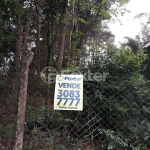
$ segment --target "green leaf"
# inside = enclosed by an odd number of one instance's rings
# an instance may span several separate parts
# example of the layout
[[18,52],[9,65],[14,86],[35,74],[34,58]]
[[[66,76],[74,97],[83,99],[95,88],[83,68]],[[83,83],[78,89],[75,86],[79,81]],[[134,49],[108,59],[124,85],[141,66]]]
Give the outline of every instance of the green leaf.
[[89,23],[82,18],[78,18],[79,21],[85,24],[87,24]]

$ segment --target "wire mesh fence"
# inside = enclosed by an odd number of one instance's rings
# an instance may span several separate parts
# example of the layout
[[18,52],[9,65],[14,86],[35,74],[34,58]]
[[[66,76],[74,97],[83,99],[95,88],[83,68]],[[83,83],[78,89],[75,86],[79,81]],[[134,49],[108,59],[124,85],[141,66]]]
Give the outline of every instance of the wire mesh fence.
[[[108,76],[105,80],[97,81],[84,81],[83,90],[83,111],[64,111],[53,110],[53,106],[55,83],[49,85],[45,83],[31,70],[29,76],[27,102],[24,138],[24,150],[91,150],[149,150],[150,148],[150,95],[150,86],[149,81],[141,79],[141,76],[131,74],[126,70],[121,72],[110,67]],[[0,121],[0,150],[12,149],[15,143],[15,136],[17,104],[17,90],[16,92],[12,90],[14,80],[8,76],[1,76],[1,86]],[[85,68],[80,72],[88,72],[89,69],[93,72],[93,66],[91,68]],[[95,66],[94,70],[99,71]]]
[[[150,120],[149,111],[150,105],[149,100],[150,96],[148,91],[149,85],[135,85],[130,82],[130,80],[125,80],[122,78],[110,78],[104,82],[84,82],[84,110],[79,112],[75,111],[59,111],[53,110],[51,102],[53,100],[54,84],[49,87],[44,83],[36,83],[36,79],[31,81],[30,80],[28,91],[28,102],[26,114],[25,130],[24,149],[47,149],[84,150],[108,150],[106,149],[119,150],[129,149],[138,150],[149,150],[150,146],[149,142],[150,136]],[[4,111],[1,111],[1,144],[1,149],[6,146],[11,149],[14,143],[15,133],[15,112],[2,113]],[[48,92],[49,88],[49,95],[52,99],[48,99],[48,103],[46,104],[47,97],[45,96]],[[10,97],[7,97],[6,106],[10,105]],[[11,101],[16,105],[10,107],[17,107],[15,100]],[[3,126],[5,121],[6,121],[5,127]],[[5,108],[9,110],[11,108]]]

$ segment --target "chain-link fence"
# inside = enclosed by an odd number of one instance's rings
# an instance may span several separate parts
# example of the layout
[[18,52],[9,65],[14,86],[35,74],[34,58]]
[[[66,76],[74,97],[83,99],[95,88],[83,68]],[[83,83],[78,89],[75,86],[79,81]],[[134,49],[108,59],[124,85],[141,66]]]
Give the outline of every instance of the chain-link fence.
[[[149,101],[150,97],[149,90],[150,87],[148,83],[142,84],[135,84],[134,81],[126,76],[118,77],[117,73],[113,72],[105,81],[98,82],[94,81],[84,81],[84,107],[83,111],[57,111],[53,109],[54,84],[48,85],[44,83],[41,79],[32,74],[30,74],[28,90],[25,128],[24,143],[24,149],[30,150],[28,149],[59,150],[131,150],[150,150],[150,144],[149,142],[150,138],[150,105]],[[11,96],[14,94],[9,92],[12,90],[6,90],[11,85],[5,84],[8,86],[2,89],[6,93],[1,93],[1,134],[0,138],[1,144],[1,149],[12,149],[15,137],[15,127],[17,104],[17,99]],[[5,76],[6,81],[4,79],[3,82],[6,82],[10,81]]]
[[[75,70],[80,70],[79,72],[85,75],[85,79],[83,83],[83,111],[57,110],[53,110],[53,106],[55,87],[55,83],[47,84],[36,74],[34,68],[30,67],[28,89],[26,113],[24,139],[23,149],[26,150],[149,150],[150,148],[150,90],[150,84],[139,72],[141,63],[136,63],[142,61],[141,54],[137,55],[133,54],[129,51],[119,51],[119,54],[116,50],[107,55],[108,57],[100,65],[101,59],[99,56],[97,62],[93,61],[94,65],[90,65],[85,67],[72,68]],[[18,98],[18,91],[19,83],[16,79],[16,71],[14,74],[10,69],[10,73],[1,74],[0,79],[0,146],[0,150],[12,150],[15,143],[16,121]],[[102,77],[100,80],[95,80],[91,75],[88,81],[88,73],[94,74],[101,73]]]

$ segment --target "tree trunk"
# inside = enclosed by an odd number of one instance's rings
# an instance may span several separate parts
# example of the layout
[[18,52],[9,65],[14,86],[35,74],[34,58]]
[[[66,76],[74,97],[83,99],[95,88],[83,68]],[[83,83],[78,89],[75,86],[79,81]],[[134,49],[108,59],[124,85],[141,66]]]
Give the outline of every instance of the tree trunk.
[[[36,41],[36,58],[37,66],[36,64],[37,68],[35,69],[37,69],[37,73],[39,77],[40,75],[40,16],[38,12],[37,14],[36,12],[36,16],[37,28]],[[39,13],[40,11],[40,7],[37,5],[36,6]]]
[[59,47],[58,51],[57,64],[56,65],[58,74],[61,74],[61,70],[63,58],[64,51],[65,41],[65,34],[67,27],[67,25],[66,24],[62,24],[61,31],[60,35],[61,33],[59,44],[59,45],[58,49]]
[[67,66],[70,66],[70,60],[69,62],[71,55],[70,53],[72,40],[72,35],[75,24],[75,0],[73,0],[72,3],[72,26],[69,36],[69,40],[68,53],[67,54],[69,59],[67,63]]
[[27,49],[28,36],[30,27],[30,24],[31,16],[29,16],[26,27],[24,34],[23,45],[22,56],[22,60],[24,60]]
[[13,77],[12,84],[12,90],[17,98],[18,98],[19,81],[19,77],[18,76],[20,69],[20,56],[22,45],[22,31],[23,33],[22,29],[22,25],[20,19],[18,21],[17,34],[17,38],[15,50],[14,66],[15,68],[15,76]]
[[15,51],[15,58],[14,63],[15,61],[15,67],[16,71],[18,71],[20,66],[20,53],[22,45],[22,27],[20,19],[18,22],[17,35],[17,39]]
[[81,51],[77,51],[76,57],[76,61],[80,63],[80,56],[82,48],[83,39],[83,35],[81,35],[78,42],[77,49]]
[[31,62],[33,57],[33,53],[31,52],[29,52],[26,56],[22,62],[21,70],[20,85],[19,97],[18,104],[18,108],[17,121],[16,138],[15,149],[13,150],[22,150],[23,144],[24,127],[25,116],[26,102],[27,92],[28,78],[29,66]]

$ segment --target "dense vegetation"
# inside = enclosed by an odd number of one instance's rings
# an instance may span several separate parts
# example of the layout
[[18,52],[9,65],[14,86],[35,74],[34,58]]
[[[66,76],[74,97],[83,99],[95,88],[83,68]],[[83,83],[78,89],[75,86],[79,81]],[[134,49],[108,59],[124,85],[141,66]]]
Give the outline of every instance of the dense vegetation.
[[[149,150],[150,146],[149,142],[150,138],[150,106],[149,83],[141,74],[142,65],[147,57],[141,49],[138,40],[127,37],[128,43],[122,43],[121,48],[117,48],[113,44],[114,40],[114,36],[110,31],[107,25],[112,17],[125,12],[124,6],[129,0],[89,0],[85,1],[79,0],[6,0],[0,2],[0,149],[11,149],[15,146],[16,134],[18,100],[21,82],[23,63],[29,51],[34,52],[34,57],[30,65],[27,99],[26,116],[24,123],[25,128],[24,135],[24,144],[23,149],[71,150],[79,148],[85,149],[89,146],[91,150],[91,146],[95,146],[99,150],[103,149],[120,150],[126,149],[139,150]],[[70,69],[70,72],[82,73],[86,73],[90,70],[91,72],[106,73],[102,80],[88,81],[84,81],[84,108],[83,112],[65,111],[53,111],[54,84],[47,84],[42,81],[40,77],[41,70],[47,66],[55,67],[59,74],[64,69]]]

